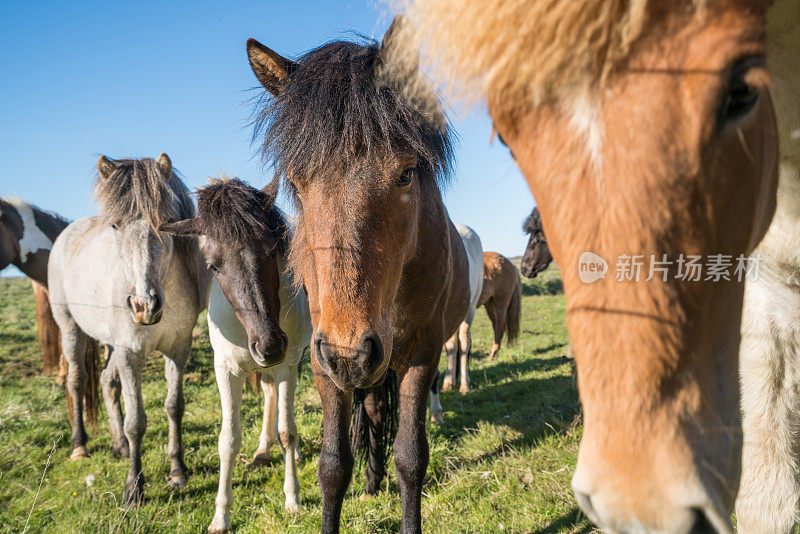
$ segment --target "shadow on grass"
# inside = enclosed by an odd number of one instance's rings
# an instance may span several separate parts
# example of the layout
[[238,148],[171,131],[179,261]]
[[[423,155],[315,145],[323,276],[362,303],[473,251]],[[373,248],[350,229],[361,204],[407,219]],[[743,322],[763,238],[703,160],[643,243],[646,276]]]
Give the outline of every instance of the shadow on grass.
[[535,280],[522,284],[522,295],[525,296],[548,295],[557,295],[563,293],[563,284],[561,278],[556,279],[542,280],[542,281],[534,279]]
[[[568,530],[571,534],[587,534],[593,532],[594,528],[587,523],[583,515],[577,507],[573,509],[554,520],[544,527],[533,532],[533,534],[549,534],[559,532],[564,532]],[[575,530],[576,527],[580,529]]]

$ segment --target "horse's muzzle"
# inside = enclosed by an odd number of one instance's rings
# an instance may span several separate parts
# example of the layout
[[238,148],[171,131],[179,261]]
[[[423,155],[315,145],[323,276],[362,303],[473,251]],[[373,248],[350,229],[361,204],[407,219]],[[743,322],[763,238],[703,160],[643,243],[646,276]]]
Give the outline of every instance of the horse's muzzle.
[[156,324],[161,320],[163,311],[163,302],[157,295],[153,296],[141,297],[133,295],[128,295],[126,302],[133,319],[135,323],[143,326],[147,326]]
[[268,343],[260,340],[256,341],[249,341],[248,346],[251,356],[257,365],[261,367],[266,368],[282,363],[285,358],[288,341],[286,334],[281,333],[272,337]]
[[322,332],[318,332],[314,338],[314,354],[322,370],[330,377],[337,387],[343,390],[358,388],[369,388],[379,381],[378,376],[381,370],[385,371],[384,361],[385,353],[383,344],[379,336],[372,332],[364,336],[359,346],[353,347],[341,347],[330,342]]

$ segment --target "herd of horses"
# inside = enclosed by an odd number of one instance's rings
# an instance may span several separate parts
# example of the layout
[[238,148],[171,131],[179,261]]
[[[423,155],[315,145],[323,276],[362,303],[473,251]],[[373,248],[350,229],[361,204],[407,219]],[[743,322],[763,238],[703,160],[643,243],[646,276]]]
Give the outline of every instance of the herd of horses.
[[[17,251],[26,263],[44,255],[37,244],[55,241],[45,263],[52,313],[61,331],[73,425],[73,458],[85,456],[84,397],[88,380],[86,348],[98,340],[110,348],[101,383],[116,453],[131,457],[125,502],[138,503],[144,492],[140,445],[146,422],[141,395],[141,365],[150,349],[165,353],[171,485],[187,484],[181,437],[182,376],[197,315],[206,304],[224,420],[219,441],[221,473],[212,532],[230,530],[231,468],[241,442],[239,410],[244,379],[256,369],[265,398],[264,423],[254,464],[277,442],[285,452],[286,509],[297,508],[296,437],[292,406],[297,362],[306,343],[323,408],[323,438],[318,470],[322,501],[322,532],[336,532],[354,464],[354,443],[367,448],[367,495],[385,474],[387,439],[394,435],[393,450],[402,502],[401,532],[421,532],[421,490],[429,459],[425,427],[428,397],[438,410],[438,364],[443,345],[448,355],[443,387],[468,388],[469,325],[480,302],[494,320],[495,353],[505,329],[512,340],[519,326],[498,316],[519,316],[519,286],[501,288],[500,279],[520,280],[501,258],[483,254],[472,230],[451,223],[439,189],[450,178],[453,154],[450,128],[433,85],[419,71],[420,58],[431,61],[432,72],[460,94],[486,103],[499,138],[508,146],[537,200],[538,210],[523,226],[531,235],[522,274],[534,274],[553,259],[561,266],[584,425],[572,486],[579,505],[593,522],[611,532],[730,532],[733,510],[739,532],[791,532],[798,520],[800,456],[795,437],[800,418],[800,326],[800,259],[796,245],[800,230],[800,6],[796,0],[552,0],[548,2],[420,0],[395,19],[380,43],[331,42],[292,61],[251,38],[246,45],[250,66],[267,93],[258,108],[254,132],[276,178],[262,190],[225,178],[199,190],[197,212],[169,159],[99,160],[95,194],[101,213],[54,233],[33,229],[35,212],[22,210]],[[607,259],[628,255],[752,255],[760,260],[758,279],[683,281],[671,265],[665,278],[630,281],[609,276],[587,284],[578,278],[578,257],[587,250]],[[291,224],[273,205],[281,185],[290,193],[296,215]],[[483,280],[479,264],[499,282]]]

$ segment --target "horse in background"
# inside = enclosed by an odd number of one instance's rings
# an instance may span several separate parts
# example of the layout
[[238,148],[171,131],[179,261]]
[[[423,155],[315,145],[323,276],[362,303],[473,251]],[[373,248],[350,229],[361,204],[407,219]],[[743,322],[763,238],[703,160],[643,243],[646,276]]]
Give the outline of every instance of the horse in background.
[[520,274],[516,267],[507,258],[496,252],[485,252],[483,256],[483,283],[482,290],[477,306],[484,306],[493,328],[494,340],[489,357],[490,362],[495,358],[505,333],[508,333],[507,344],[514,344],[518,336],[521,311],[521,285]]
[[[142,368],[146,358],[154,349],[163,352],[168,389],[164,406],[169,420],[169,440],[167,451],[171,466],[167,481],[174,489],[185,486],[188,478],[182,439],[182,419],[184,411],[183,374],[191,351],[192,331],[198,315],[205,306],[209,275],[202,266],[196,238],[171,236],[156,231],[161,223],[194,218],[194,207],[185,186],[175,172],[168,155],[162,154],[157,158],[111,160],[101,155],[93,193],[101,215],[73,221],[59,236],[52,249],[48,268],[53,315],[61,330],[62,345],[69,367],[67,386],[75,399],[71,459],[87,457],[86,435],[82,422],[82,396],[86,383],[86,372],[81,355],[88,335],[112,347],[101,381],[113,444],[112,454],[131,457],[123,500],[127,504],[142,502],[144,495],[144,476],[141,463],[143,439],[147,421],[142,395]],[[120,389],[125,403],[124,424],[120,401]]]
[[[462,240],[467,255],[469,267],[468,278],[470,293],[470,300],[466,315],[458,329],[444,345],[446,356],[446,366],[442,381],[441,392],[447,392],[460,378],[460,393],[465,396],[469,391],[469,376],[468,369],[471,350],[471,328],[483,287],[483,249],[479,236],[470,227],[456,222],[455,226]],[[432,401],[432,408],[434,403],[439,405],[438,399]]]
[[[48,292],[47,265],[53,242],[70,222],[54,213],[41,209],[16,198],[10,197],[5,199],[0,198],[0,271],[10,265],[14,265],[31,279],[35,300],[43,373],[58,373],[58,383],[64,386],[66,377],[66,361],[62,355],[59,329],[53,318]],[[87,370],[88,382],[85,398],[85,423],[96,429],[98,410],[99,351],[97,342],[91,339],[86,345],[84,364]],[[73,398],[65,387],[69,422],[73,426]]]
[[798,285],[800,265],[797,243],[800,232],[800,144],[800,60],[800,4],[790,0],[777,0],[768,14],[767,66],[772,76],[771,95],[775,106],[780,144],[780,168],[775,216],[764,238],[752,255],[758,263],[745,285],[740,368],[743,439],[742,477],[736,504],[737,527],[740,534],[795,532],[800,502],[800,452],[797,445],[797,429],[800,422],[800,328],[796,319],[800,313],[800,290]]
[[323,533],[338,532],[342,507],[354,464],[348,433],[354,388],[369,388],[364,403],[370,418],[381,412],[383,401],[374,394],[391,367],[399,379],[398,428],[393,448],[403,508],[400,531],[406,534],[421,532],[421,496],[429,455],[425,430],[426,404],[443,345],[465,318],[469,304],[469,267],[464,246],[444,207],[439,187],[448,176],[452,154],[448,125],[437,103],[424,109],[406,92],[412,82],[426,88],[432,100],[437,98],[415,67],[407,69],[394,58],[404,20],[396,18],[380,43],[331,42],[307,53],[295,63],[251,39],[247,47],[251,68],[270,95],[257,118],[256,135],[264,135],[263,156],[272,162],[277,176],[285,179],[298,211],[289,261],[307,288],[314,332],[311,365],[323,405],[323,441],[319,461]]
[[296,461],[299,457],[297,428],[295,423],[294,408],[298,364],[310,340],[312,328],[307,299],[302,287],[295,283],[288,265],[290,230],[283,214],[274,205],[277,191],[266,188],[260,191],[237,179],[215,180],[198,190],[197,217],[161,225],[159,230],[181,236],[201,236],[201,249],[208,266],[213,273],[208,309],[209,336],[214,352],[214,366],[223,415],[219,439],[220,475],[215,515],[207,531],[214,533],[228,532],[231,528],[230,512],[233,502],[232,477],[242,439],[240,420],[242,394],[245,381],[253,371],[258,371],[264,398],[264,417],[258,447],[250,467],[264,465],[268,462],[272,446],[279,443],[283,450],[285,470],[284,481],[285,507],[286,511],[298,511],[300,504]]
[[[767,231],[775,208],[778,162],[775,110],[797,110],[796,88],[774,96],[789,99],[774,106],[768,87],[792,84],[799,54],[770,49],[771,34],[779,29],[766,21],[770,2],[747,0],[705,1],[587,0],[517,1],[417,0],[409,11],[439,72],[467,97],[486,102],[496,130],[509,146],[538,203],[553,258],[561,268],[567,303],[567,323],[574,352],[585,428],[572,485],[579,505],[599,527],[615,531],[667,532],[728,531],[740,476],[742,449],[738,363],[744,284],[735,280],[687,279],[679,259],[695,254],[710,262],[715,254],[734,258],[751,253]],[[579,257],[589,251],[611,264],[623,260],[622,276],[607,276],[589,284],[579,280]],[[640,256],[649,260],[642,270],[668,257],[661,276],[638,275],[625,267],[624,258]],[[786,0],[774,3],[773,11],[797,2]],[[794,13],[784,24],[798,26]],[[417,64],[412,49],[407,62]]]
[[523,232],[530,236],[527,246],[521,261],[520,271],[527,278],[535,278],[538,274],[546,269],[552,261],[552,256],[550,252],[544,232],[538,208],[536,206],[523,224]]

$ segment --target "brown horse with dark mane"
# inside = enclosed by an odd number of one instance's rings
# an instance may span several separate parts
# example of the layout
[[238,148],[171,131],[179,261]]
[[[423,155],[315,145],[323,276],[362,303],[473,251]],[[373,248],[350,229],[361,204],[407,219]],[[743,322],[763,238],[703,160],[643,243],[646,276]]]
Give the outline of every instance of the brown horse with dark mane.
[[522,259],[520,269],[522,274],[528,278],[534,278],[541,272],[547,268],[552,261],[552,256],[550,252],[544,232],[538,208],[535,207],[523,224],[523,231],[530,236],[525,252]]
[[425,428],[426,400],[437,368],[442,345],[462,321],[468,308],[467,259],[461,240],[444,207],[439,187],[448,175],[452,154],[447,123],[438,106],[421,108],[409,96],[407,83],[424,84],[415,67],[394,61],[397,35],[404,19],[396,19],[380,43],[332,42],[313,50],[295,62],[284,58],[251,38],[247,46],[250,63],[259,80],[271,95],[257,120],[256,133],[264,136],[263,153],[289,186],[298,211],[297,228],[292,242],[291,261],[307,290],[314,329],[311,364],[322,401],[324,434],[318,467],[323,507],[322,532],[338,532],[342,505],[355,462],[347,439],[354,388],[371,388],[364,401],[370,418],[381,410],[382,401],[372,393],[392,368],[399,379],[399,416],[394,455],[402,499],[401,533],[421,532],[421,491],[429,457]]
[[508,332],[507,343],[514,344],[518,335],[521,310],[521,287],[520,274],[516,267],[507,258],[496,252],[484,252],[483,257],[483,264],[484,274],[482,291],[477,306],[484,306],[493,328],[494,340],[488,360],[493,360],[498,352],[504,336]]

